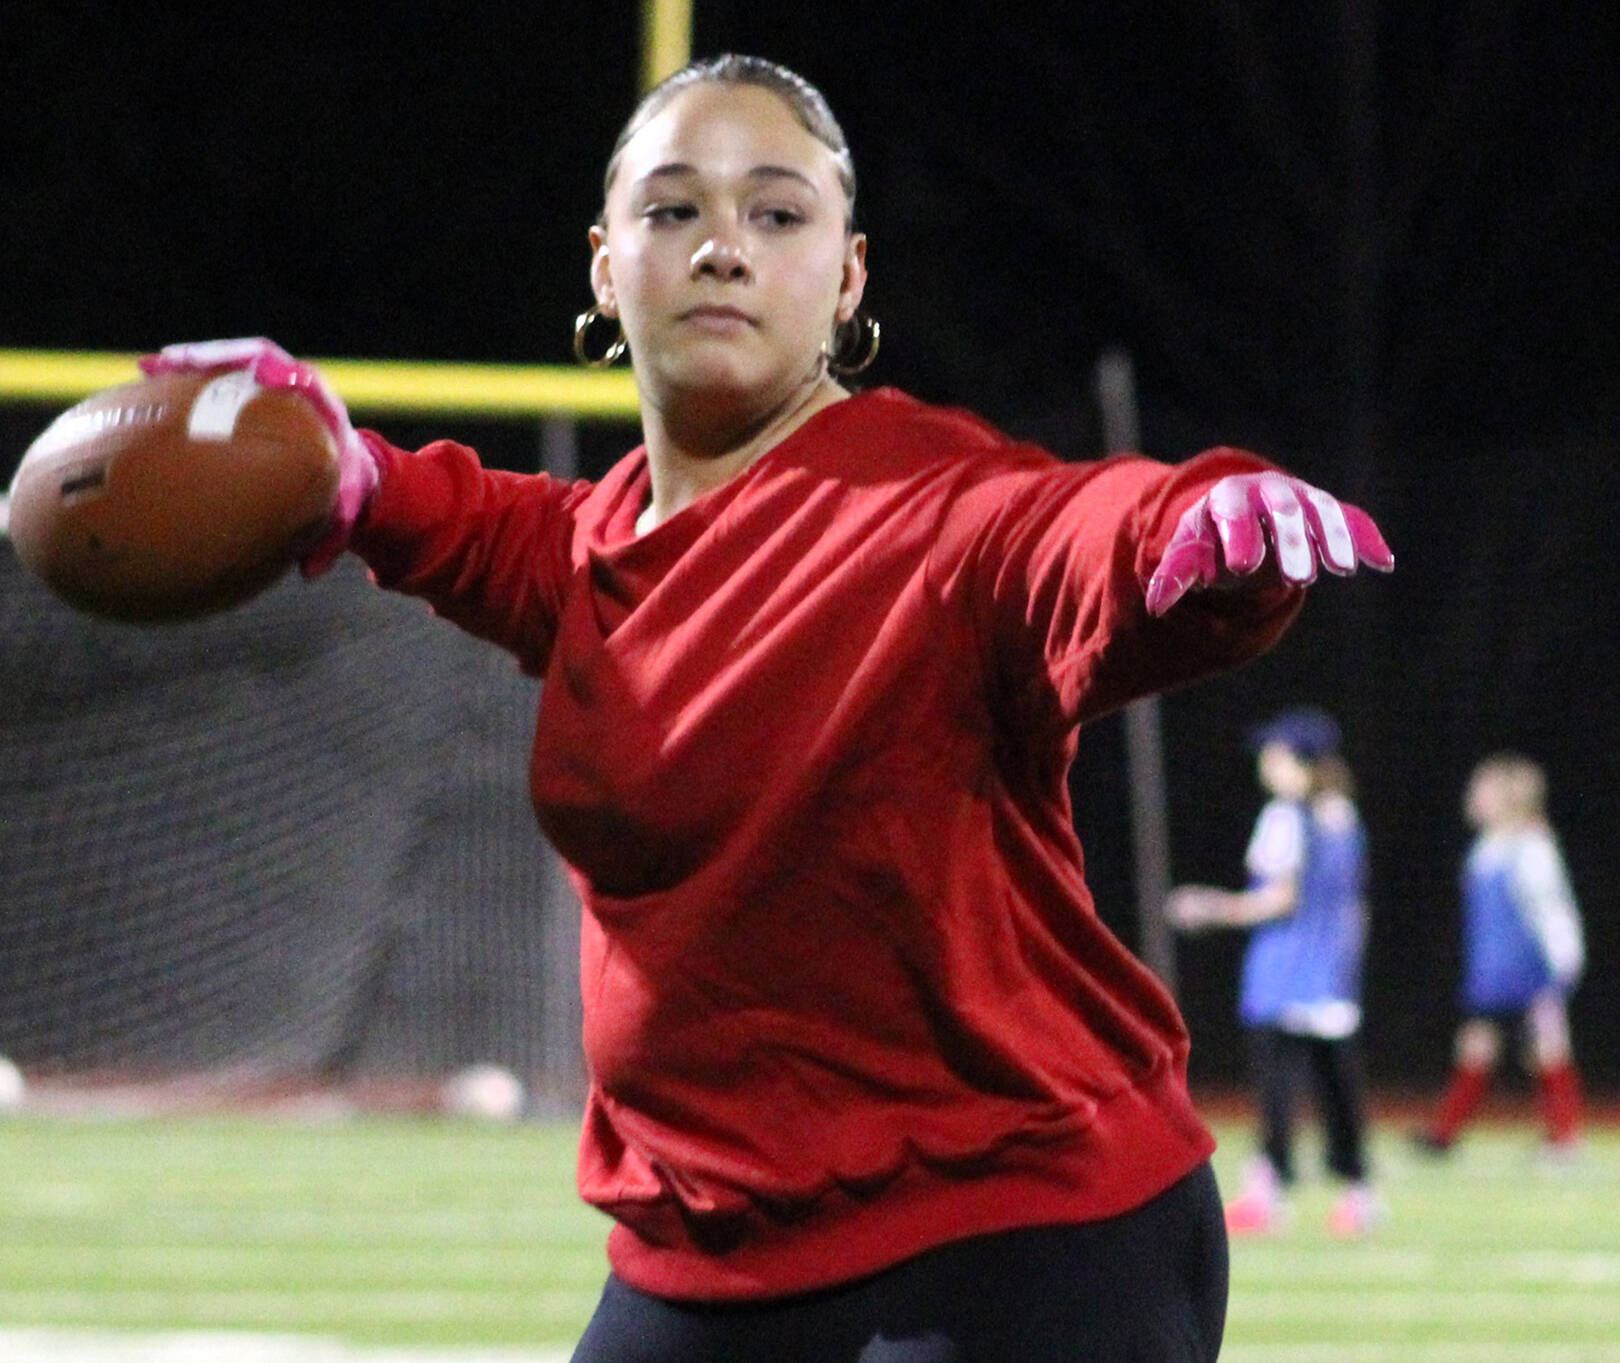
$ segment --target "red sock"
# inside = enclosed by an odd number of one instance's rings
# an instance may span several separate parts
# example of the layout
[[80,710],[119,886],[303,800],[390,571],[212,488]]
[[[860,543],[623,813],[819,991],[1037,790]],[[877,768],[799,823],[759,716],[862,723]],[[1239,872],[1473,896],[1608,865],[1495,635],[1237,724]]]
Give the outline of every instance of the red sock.
[[1553,1144],[1564,1145],[1574,1141],[1579,1120],[1581,1104],[1579,1077],[1572,1062],[1562,1061],[1542,1069],[1539,1074],[1539,1093],[1547,1138]]
[[1455,1067],[1450,1083],[1442,1097],[1429,1133],[1443,1143],[1448,1145],[1454,1141],[1462,1128],[1481,1103],[1489,1087],[1492,1073],[1490,1067],[1462,1064]]

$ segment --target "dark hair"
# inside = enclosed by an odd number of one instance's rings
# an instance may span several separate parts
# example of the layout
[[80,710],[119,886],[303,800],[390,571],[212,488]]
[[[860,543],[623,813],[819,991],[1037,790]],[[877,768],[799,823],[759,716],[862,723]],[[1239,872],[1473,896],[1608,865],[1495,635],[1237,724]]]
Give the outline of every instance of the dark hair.
[[623,148],[636,133],[684,89],[705,83],[757,86],[779,96],[802,126],[833,153],[841,186],[848,202],[846,228],[853,231],[856,178],[852,155],[842,129],[821,92],[807,80],[782,65],[754,56],[726,54],[692,63],[665,78],[643,96],[614,143],[603,178],[603,206],[597,225],[605,224],[607,198],[617,174]]
[[1303,760],[1312,761],[1339,752],[1340,732],[1337,722],[1323,710],[1312,706],[1300,706],[1281,712],[1251,732],[1249,739],[1250,747],[1256,752],[1271,743],[1281,743]]
[[1331,793],[1341,795],[1352,801],[1356,798],[1356,785],[1353,773],[1345,759],[1336,751],[1309,761],[1307,765],[1311,771],[1310,790],[1313,796]]

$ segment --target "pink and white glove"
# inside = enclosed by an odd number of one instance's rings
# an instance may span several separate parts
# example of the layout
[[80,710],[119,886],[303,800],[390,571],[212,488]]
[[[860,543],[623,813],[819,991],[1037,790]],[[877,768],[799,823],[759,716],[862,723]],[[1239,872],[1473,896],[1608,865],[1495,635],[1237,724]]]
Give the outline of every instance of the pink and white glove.
[[1184,513],[1146,590],[1146,607],[1153,616],[1163,616],[1187,591],[1229,583],[1256,572],[1266,558],[1268,538],[1274,548],[1279,572],[1286,582],[1303,586],[1315,580],[1319,566],[1336,575],[1350,575],[1361,563],[1384,573],[1393,569],[1394,557],[1374,522],[1365,512],[1291,476],[1275,471],[1222,477]]
[[324,573],[346,547],[354,527],[379,479],[379,467],[369,448],[352,427],[346,408],[314,366],[294,359],[275,343],[261,337],[174,344],[139,359],[139,368],[148,375],[182,372],[246,371],[263,388],[293,388],[309,400],[336,442],[339,458],[339,486],[331,517],[319,541],[300,560],[300,570],[309,579]]

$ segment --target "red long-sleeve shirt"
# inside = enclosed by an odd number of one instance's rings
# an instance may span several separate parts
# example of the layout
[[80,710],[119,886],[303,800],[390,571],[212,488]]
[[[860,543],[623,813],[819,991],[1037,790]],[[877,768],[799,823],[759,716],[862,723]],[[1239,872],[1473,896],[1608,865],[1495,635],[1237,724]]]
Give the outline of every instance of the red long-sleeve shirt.
[[962,1235],[1112,1215],[1141,1204],[1207,1157],[1214,1145],[1186,1096],[1186,1033],[1171,998],[1096,917],[1065,786],[1078,726],[1137,697],[1230,666],[1269,647],[1295,614],[1300,594],[1277,583],[1188,598],[1157,622],[1144,612],[1143,587],[1183,509],[1221,475],[1266,467],[1241,451],[1213,451],[1177,467],[1133,457],[1066,465],[965,415],[880,389],[825,408],[739,476],[637,539],[633,525],[649,496],[648,462],[638,449],[594,485],[482,470],[470,450],[444,442],[409,455],[368,434],[384,476],[354,543],[382,585],[424,596],[441,614],[504,647],[543,680],[530,780],[540,822],[570,867],[584,906],[581,971],[590,1089],[577,1176],[582,1195],[617,1218],[608,1253],[620,1277],[656,1294],[709,1299],[768,1297],[850,1279]]

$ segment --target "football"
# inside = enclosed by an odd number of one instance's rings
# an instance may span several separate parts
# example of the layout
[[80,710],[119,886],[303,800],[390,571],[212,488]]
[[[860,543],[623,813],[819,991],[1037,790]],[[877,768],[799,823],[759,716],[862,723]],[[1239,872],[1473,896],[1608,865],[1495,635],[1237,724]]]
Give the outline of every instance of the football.
[[278,580],[319,537],[335,503],[339,474],[337,444],[310,403],[293,390],[261,387],[245,370],[216,373],[169,373],[99,391],[63,413],[30,445],[14,475],[9,497],[9,534],[20,560],[66,603],[89,614],[129,622],[179,621],[214,613],[247,601]]

